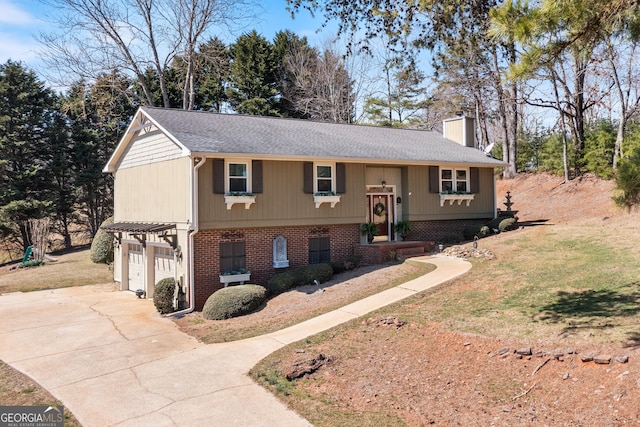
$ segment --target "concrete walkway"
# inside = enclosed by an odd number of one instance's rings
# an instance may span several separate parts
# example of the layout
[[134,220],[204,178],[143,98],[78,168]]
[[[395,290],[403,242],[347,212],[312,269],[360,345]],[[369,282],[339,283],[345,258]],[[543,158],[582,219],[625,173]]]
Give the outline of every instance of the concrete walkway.
[[272,395],[251,380],[246,374],[258,361],[280,348],[457,277],[470,269],[470,264],[460,259],[437,256],[413,259],[435,264],[437,270],[399,286],[288,328],[267,335],[229,343],[205,345],[178,330],[173,322],[158,315],[151,301],[138,299],[130,293],[113,291],[109,287],[89,286],[25,293],[16,293],[0,296],[0,359],[34,379],[61,401],[85,427],[130,426],[310,426],[309,422],[287,408]]

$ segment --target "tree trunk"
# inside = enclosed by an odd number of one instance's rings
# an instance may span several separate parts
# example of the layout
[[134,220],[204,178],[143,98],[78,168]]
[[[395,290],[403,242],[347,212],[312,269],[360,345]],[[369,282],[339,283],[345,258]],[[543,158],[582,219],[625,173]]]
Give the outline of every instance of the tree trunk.
[[494,81],[498,97],[498,110],[503,138],[502,144],[503,150],[503,161],[510,163],[505,169],[502,176],[506,179],[512,179],[515,175],[515,167],[511,163],[512,157],[510,153],[510,136],[505,101],[505,95],[501,80],[501,76],[499,69],[497,54],[495,48],[492,53],[494,68],[493,72],[494,74]]
[[556,73],[554,69],[550,69],[551,72],[555,98],[557,109],[560,115],[560,120],[562,137],[563,149],[563,163],[565,182],[569,181],[568,155],[568,151],[566,133],[566,123],[564,110],[561,107],[559,94],[557,84],[558,78]]

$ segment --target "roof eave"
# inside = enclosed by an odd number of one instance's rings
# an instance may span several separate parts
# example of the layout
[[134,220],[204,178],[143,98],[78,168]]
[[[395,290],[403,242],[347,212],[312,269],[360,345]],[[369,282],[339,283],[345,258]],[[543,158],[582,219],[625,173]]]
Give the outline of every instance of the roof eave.
[[463,164],[472,167],[507,167],[509,164],[498,160],[492,162],[462,161],[428,160],[403,159],[373,158],[339,157],[295,155],[280,155],[253,153],[225,153],[209,152],[203,151],[199,152],[193,151],[188,154],[194,158],[228,158],[254,160],[293,161],[332,161],[348,163],[387,164],[404,165],[431,165],[435,164],[452,165],[459,165]]

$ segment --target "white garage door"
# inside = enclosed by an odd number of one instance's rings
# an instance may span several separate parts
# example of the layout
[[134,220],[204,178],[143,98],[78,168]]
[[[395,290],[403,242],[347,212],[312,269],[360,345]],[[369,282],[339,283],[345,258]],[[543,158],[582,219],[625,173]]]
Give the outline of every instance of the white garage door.
[[165,278],[174,278],[175,270],[174,255],[172,247],[154,247],[154,284],[157,284],[161,280]]
[[142,245],[138,244],[130,243],[128,249],[128,257],[129,273],[128,282],[129,284],[128,289],[134,291],[140,289],[144,289],[144,271],[143,250]]

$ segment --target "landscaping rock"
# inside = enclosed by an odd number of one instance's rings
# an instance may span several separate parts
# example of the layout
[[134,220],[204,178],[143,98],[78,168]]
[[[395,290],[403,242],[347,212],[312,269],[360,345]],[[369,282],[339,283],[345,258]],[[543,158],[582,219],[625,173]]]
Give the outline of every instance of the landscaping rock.
[[516,349],[516,353],[522,356],[528,356],[532,355],[532,351],[531,347],[524,347],[526,348],[521,348],[517,350]]
[[611,362],[612,357],[609,355],[599,355],[593,357],[593,361],[597,364],[610,364]]
[[399,328],[405,325],[405,322],[396,317],[394,317],[388,316],[390,317],[386,317],[379,319],[378,324],[385,325],[395,326],[395,327]]
[[489,250],[485,249],[479,249],[471,247],[459,246],[452,246],[444,249],[443,253],[450,256],[467,259],[470,258],[474,258],[486,260],[492,260],[497,257]]
[[315,372],[323,366],[332,361],[332,358],[320,353],[318,356],[312,359],[299,361],[295,363],[291,370],[285,374],[286,379],[290,381],[311,374]]
[[593,361],[594,354],[592,352],[588,352],[590,353],[580,354],[580,358],[582,362],[586,362],[585,363]]
[[626,355],[616,356],[615,360],[620,363],[628,363],[629,357]]

